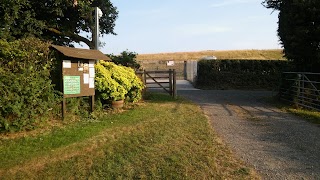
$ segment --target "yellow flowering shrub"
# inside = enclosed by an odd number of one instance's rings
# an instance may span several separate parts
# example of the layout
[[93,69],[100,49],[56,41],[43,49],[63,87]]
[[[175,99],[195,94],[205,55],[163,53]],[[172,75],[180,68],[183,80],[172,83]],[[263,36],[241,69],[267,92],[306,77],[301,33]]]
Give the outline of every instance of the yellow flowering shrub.
[[144,85],[142,81],[136,75],[133,69],[128,67],[123,66],[114,64],[113,62],[109,62],[101,61],[100,63],[96,64],[95,68],[96,72],[95,81],[95,85],[98,96],[104,100],[112,100],[110,101],[119,100],[125,100],[131,102],[135,102],[139,101],[142,97],[142,92]]

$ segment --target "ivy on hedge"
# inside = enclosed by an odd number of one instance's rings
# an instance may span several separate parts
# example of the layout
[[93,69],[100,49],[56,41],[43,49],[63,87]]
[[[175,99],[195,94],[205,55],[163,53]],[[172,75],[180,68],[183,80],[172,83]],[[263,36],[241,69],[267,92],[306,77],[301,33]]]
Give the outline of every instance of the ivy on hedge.
[[49,48],[50,44],[41,42],[39,39],[32,38],[8,42],[0,39],[0,92],[1,96],[0,101],[0,131],[17,131],[25,129],[33,129],[35,124],[39,121],[45,119],[46,115],[56,102],[55,92],[50,79],[50,74],[53,61],[50,57]]
[[281,77],[281,73],[291,67],[288,61],[270,60],[202,60],[198,62],[198,67],[197,86],[203,88],[226,89],[277,89],[279,85]]

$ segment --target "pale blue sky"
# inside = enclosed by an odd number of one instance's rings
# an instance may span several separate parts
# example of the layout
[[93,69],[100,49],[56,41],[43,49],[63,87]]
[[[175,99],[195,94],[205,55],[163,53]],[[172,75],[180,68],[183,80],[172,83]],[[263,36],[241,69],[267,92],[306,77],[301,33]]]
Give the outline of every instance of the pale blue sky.
[[229,50],[252,49],[276,49],[281,47],[276,33],[277,29],[278,13],[265,8],[261,4],[262,0],[161,0],[110,0],[118,9],[119,13],[119,17],[116,22],[115,32],[119,35],[108,35],[100,39],[107,44],[99,49],[103,52],[118,54],[127,49],[141,54],[148,53],[175,52],[188,51],[213,50]]

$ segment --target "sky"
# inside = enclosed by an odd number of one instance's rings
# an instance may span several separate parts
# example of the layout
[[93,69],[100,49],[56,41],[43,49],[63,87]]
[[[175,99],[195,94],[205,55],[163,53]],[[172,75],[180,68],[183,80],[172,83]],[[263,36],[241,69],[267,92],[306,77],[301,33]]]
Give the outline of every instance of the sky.
[[139,54],[173,52],[183,52],[209,50],[232,50],[255,49],[276,49],[281,48],[277,34],[278,13],[266,8],[261,5],[262,0],[160,0],[111,0],[112,4],[117,7],[119,14],[114,31],[118,34],[116,35],[105,35],[99,40],[105,43],[105,46],[99,48],[103,53],[116,54],[126,50],[138,53]]

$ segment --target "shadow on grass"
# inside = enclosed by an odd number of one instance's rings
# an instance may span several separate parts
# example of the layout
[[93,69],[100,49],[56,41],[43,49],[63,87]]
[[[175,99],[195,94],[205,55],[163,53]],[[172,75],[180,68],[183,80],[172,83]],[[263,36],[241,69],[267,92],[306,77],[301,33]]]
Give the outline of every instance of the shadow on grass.
[[179,97],[175,98],[174,98],[168,94],[166,93],[146,92],[144,96],[144,100],[157,103],[173,102],[178,101],[183,101],[183,99]]
[[173,98],[173,97],[166,93],[152,92],[147,92],[144,97],[144,101],[145,100],[151,103],[170,103],[175,102],[175,107],[170,111],[174,113],[178,111],[182,104],[191,103],[193,103],[192,102],[182,97]]

